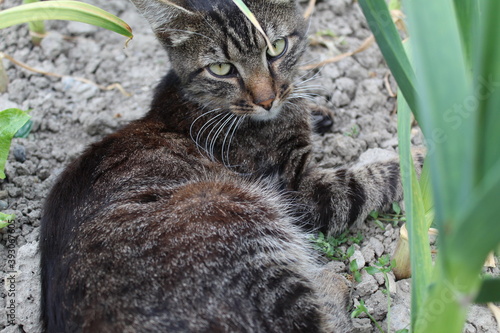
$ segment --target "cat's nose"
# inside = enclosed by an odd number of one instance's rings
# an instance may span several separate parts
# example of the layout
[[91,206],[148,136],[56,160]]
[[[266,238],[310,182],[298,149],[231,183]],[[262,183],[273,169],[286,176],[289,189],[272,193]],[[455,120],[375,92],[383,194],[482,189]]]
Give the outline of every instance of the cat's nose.
[[263,101],[257,101],[256,104],[260,106],[266,110],[268,111],[270,110],[275,99],[275,98],[274,94],[273,96]]

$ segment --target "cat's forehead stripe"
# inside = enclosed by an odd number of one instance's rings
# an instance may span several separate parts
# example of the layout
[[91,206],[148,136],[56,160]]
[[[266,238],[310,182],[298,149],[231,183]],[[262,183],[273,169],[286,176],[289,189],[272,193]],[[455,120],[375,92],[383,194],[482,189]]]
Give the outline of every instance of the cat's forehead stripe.
[[229,53],[228,44],[230,43],[239,53],[243,55],[254,49],[259,48],[259,45],[264,43],[258,39],[260,38],[260,34],[248,20],[237,13],[233,13],[229,16],[225,13],[221,13],[214,11],[210,13],[210,17],[214,20],[224,36],[228,39],[221,43],[224,54],[229,58]]

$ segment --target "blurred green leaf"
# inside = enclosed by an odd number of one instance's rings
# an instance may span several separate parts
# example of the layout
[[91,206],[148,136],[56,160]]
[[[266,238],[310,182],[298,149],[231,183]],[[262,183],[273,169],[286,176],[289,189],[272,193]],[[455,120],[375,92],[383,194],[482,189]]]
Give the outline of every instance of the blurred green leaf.
[[32,128],[33,123],[31,119],[30,119],[15,133],[14,138],[26,138],[29,134]]
[[[32,22],[28,22],[30,33],[32,36],[32,41],[35,45],[39,45],[45,34],[46,33],[44,21],[30,21]],[[41,0],[23,0],[23,4],[34,3],[34,2],[38,2]]]
[[485,278],[482,282],[479,292],[476,297],[475,302],[477,303],[500,302],[500,278]]
[[11,215],[3,213],[0,212],[0,229],[5,227],[8,226],[15,217],[15,215],[11,214]]
[[365,268],[365,269],[368,274],[373,275],[381,271],[376,267],[370,266],[368,267]]
[[55,20],[68,20],[86,23],[101,27],[118,33],[131,38],[133,37],[131,28],[125,22],[113,15],[99,8],[82,2],[74,1],[44,1],[33,3],[20,5],[15,7],[4,10],[0,12],[0,29],[18,24],[36,21]]
[[6,161],[8,157],[11,141],[14,136],[19,129],[30,119],[30,116],[25,112],[21,110],[12,108],[0,111],[0,179],[5,179],[4,169]]
[[410,109],[403,95],[398,93],[398,136],[400,155],[401,174],[404,192],[404,200],[406,209],[407,227],[409,238],[411,262],[412,280],[412,323],[414,323],[418,315],[426,295],[426,287],[430,282],[432,272],[432,268],[430,250],[428,242],[428,226],[426,222],[425,215],[424,204],[420,187],[415,171],[410,149],[410,140],[411,114]]
[[498,15],[500,12],[500,1],[496,0],[484,0],[479,3],[481,3],[481,24],[476,28],[478,35],[474,40],[476,44],[475,50],[477,50],[474,66],[474,95],[470,98],[471,102],[478,103],[477,108],[479,114],[478,118],[476,138],[476,182],[479,182],[484,175],[500,160],[500,150],[498,146],[500,139],[500,60],[500,26],[498,20]]

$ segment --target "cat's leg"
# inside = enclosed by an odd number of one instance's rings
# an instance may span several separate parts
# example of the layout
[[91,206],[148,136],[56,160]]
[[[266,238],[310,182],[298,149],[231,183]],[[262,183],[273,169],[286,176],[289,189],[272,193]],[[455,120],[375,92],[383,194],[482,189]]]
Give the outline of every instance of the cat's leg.
[[352,331],[353,327],[347,311],[351,302],[351,283],[341,275],[335,272],[331,264],[326,264],[313,276],[313,281],[318,297],[318,302],[321,311],[325,319],[324,332],[340,332],[347,333]]
[[[394,158],[389,160],[360,165],[355,165],[350,168],[341,168],[333,170],[324,170],[314,169],[307,171],[300,183],[298,191],[299,200],[302,204],[301,212],[308,226],[316,230],[320,230],[330,235],[338,234],[357,222],[362,222],[372,210],[386,210],[391,203],[402,200],[403,192],[400,175],[399,158]],[[413,153],[417,173],[420,174],[424,158],[424,150],[416,149]]]

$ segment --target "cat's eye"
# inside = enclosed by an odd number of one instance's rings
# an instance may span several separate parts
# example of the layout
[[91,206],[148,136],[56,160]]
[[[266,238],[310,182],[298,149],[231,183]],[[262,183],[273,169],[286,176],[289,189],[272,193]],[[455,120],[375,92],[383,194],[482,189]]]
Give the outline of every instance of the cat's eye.
[[267,51],[267,55],[272,59],[276,59],[282,56],[285,52],[287,48],[287,40],[284,38],[279,38],[272,43],[274,50],[272,50],[268,48]]
[[208,66],[209,72],[216,76],[227,76],[233,74],[234,74],[235,70],[233,66],[229,63],[216,63]]

